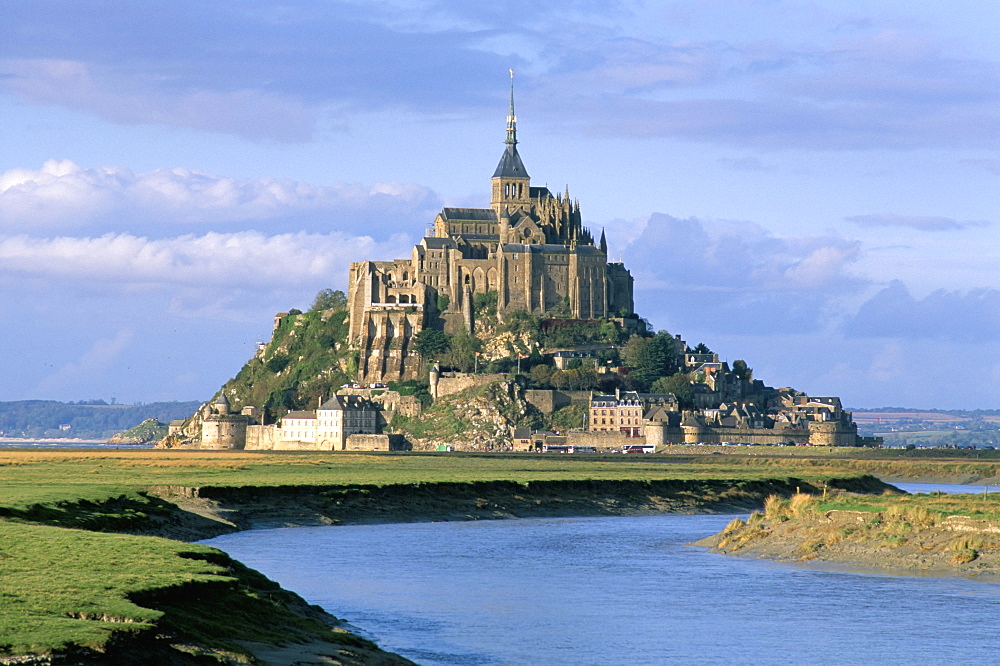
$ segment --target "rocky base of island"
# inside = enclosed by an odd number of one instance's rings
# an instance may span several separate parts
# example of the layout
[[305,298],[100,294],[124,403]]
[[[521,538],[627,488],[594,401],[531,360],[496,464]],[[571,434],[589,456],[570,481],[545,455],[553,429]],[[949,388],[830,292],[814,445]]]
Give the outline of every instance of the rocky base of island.
[[747,520],[735,519],[720,533],[695,542],[716,552],[742,556],[822,564],[859,569],[930,575],[962,575],[1000,582],[1000,520],[996,518],[1000,500],[976,495],[944,496],[902,496],[860,500],[846,495],[826,501],[816,495],[797,494],[788,499],[775,496],[766,500],[764,512],[753,512]]

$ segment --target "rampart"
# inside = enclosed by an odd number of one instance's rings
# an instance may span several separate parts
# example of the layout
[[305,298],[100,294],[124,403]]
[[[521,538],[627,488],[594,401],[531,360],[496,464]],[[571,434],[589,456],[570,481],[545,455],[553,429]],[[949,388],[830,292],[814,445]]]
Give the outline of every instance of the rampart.
[[525,393],[525,399],[542,412],[548,414],[573,404],[582,405],[590,405],[591,391],[571,391],[528,389]]
[[646,437],[626,437],[624,432],[616,431],[598,431],[594,432],[584,431],[568,431],[566,435],[566,444],[574,446],[592,446],[600,450],[607,450],[619,448],[626,445],[635,445],[646,444]]
[[433,389],[432,394],[440,397],[457,393],[466,389],[499,381],[505,380],[508,375],[500,374],[488,374],[452,373],[441,373],[437,381],[436,393]]
[[280,429],[272,425],[249,425],[246,430],[246,439],[245,448],[248,450],[273,450],[278,449],[281,441],[280,436]]
[[345,450],[350,451],[403,451],[412,449],[409,444],[402,435],[394,434],[351,434],[346,439]]

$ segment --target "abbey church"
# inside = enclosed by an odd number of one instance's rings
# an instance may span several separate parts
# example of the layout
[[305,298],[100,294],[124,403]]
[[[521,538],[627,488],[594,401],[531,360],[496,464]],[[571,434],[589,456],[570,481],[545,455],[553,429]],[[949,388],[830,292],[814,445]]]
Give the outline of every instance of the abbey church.
[[473,295],[496,291],[498,317],[520,310],[538,316],[563,316],[581,320],[633,314],[633,278],[622,263],[609,262],[604,232],[598,243],[582,224],[579,203],[570,199],[569,192],[554,195],[547,187],[534,187],[517,149],[516,123],[512,82],[504,152],[492,177],[492,194],[490,208],[445,208],[435,217],[433,234],[414,247],[410,259],[351,262],[349,279],[350,343],[360,350],[359,379],[365,383],[416,378],[420,360],[411,349],[412,338],[424,328],[435,327],[450,333],[473,329]]

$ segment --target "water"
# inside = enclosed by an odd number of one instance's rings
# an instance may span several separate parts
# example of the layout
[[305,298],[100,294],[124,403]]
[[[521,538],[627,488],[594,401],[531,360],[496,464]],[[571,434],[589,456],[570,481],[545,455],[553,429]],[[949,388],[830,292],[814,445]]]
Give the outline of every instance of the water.
[[1000,492],[1000,486],[987,486],[971,484],[948,484],[926,483],[894,483],[893,485],[900,489],[912,494],[920,493],[941,492],[947,494],[982,494],[985,487],[989,493]]
[[772,663],[843,664],[981,663],[994,660],[999,643],[994,622],[1000,607],[1000,585],[963,579],[855,573],[718,555],[684,544],[722,529],[732,516],[664,515],[647,517],[550,519],[302,528],[242,532],[207,541],[350,622],[356,631],[421,664],[749,664]]
[[29,449],[63,449],[67,448],[78,449],[91,449],[104,450],[115,449],[119,450],[142,449],[154,449],[154,444],[119,446],[109,445],[102,441],[84,440],[7,440],[0,438],[0,449],[24,448]]

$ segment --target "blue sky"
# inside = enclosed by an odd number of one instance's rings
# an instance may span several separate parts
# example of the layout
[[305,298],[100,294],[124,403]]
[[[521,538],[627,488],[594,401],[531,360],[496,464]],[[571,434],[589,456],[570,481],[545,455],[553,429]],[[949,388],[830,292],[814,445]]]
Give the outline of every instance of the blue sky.
[[623,258],[637,280],[637,310],[657,327],[709,345],[728,361],[743,357],[768,384],[842,397],[848,406],[1000,407],[1000,96],[1000,4],[975,1],[792,2],[764,0],[503,2],[413,1],[108,2],[71,0],[7,0],[0,35],[0,201],[0,400],[114,398],[121,402],[208,398],[269,336],[273,313],[307,305],[322,287],[345,288],[349,260],[403,258],[444,205],[484,206],[505,134],[509,67],[516,70],[519,149],[534,183],[571,191],[592,231],[607,231],[611,255]]

